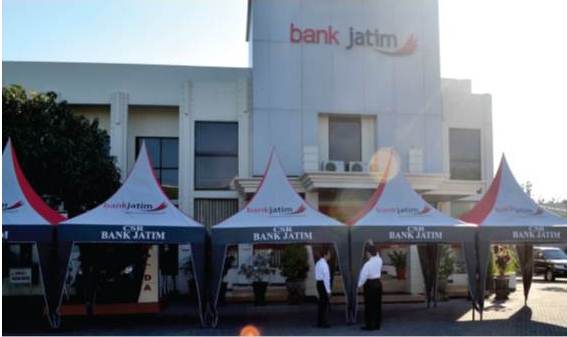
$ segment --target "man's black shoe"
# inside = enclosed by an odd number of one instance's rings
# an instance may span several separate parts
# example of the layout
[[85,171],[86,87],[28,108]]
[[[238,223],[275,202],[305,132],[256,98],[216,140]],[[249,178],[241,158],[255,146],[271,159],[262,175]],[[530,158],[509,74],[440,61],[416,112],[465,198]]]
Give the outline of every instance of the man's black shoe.
[[321,324],[323,325],[318,325],[319,328],[328,328],[332,327],[328,324]]
[[360,328],[361,330],[365,330],[369,331],[374,330],[370,328],[365,326],[361,326]]

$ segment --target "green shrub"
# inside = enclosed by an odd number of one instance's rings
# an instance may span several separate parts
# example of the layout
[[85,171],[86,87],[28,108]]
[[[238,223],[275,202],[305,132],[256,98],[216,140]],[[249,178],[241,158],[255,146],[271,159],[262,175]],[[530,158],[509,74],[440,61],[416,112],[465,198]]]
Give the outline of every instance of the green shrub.
[[309,269],[307,252],[304,246],[297,244],[289,245],[286,247],[282,256],[282,276],[286,277],[287,281],[301,281],[306,279]]

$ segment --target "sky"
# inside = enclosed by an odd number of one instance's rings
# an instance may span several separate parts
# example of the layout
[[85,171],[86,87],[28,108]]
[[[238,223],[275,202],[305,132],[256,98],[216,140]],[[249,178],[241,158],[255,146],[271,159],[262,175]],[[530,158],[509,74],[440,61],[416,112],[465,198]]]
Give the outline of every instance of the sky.
[[[567,0],[439,0],[439,16],[441,56],[441,76],[447,78],[472,79],[473,92],[491,94],[493,106],[493,138],[495,171],[503,152],[519,183],[532,182],[534,199],[567,199]],[[244,39],[246,26],[246,0],[169,0],[165,1],[133,0],[4,0],[2,6],[2,60],[9,60],[167,64],[248,67],[248,46]]]

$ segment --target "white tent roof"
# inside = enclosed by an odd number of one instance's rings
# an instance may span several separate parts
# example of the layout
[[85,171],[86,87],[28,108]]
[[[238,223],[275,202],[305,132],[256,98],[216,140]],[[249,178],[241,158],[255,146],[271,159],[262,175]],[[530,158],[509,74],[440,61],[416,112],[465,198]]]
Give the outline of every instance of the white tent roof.
[[135,164],[125,182],[115,194],[102,204],[89,211],[64,222],[61,224],[94,225],[136,225],[159,226],[195,226],[202,227],[202,225],[193,220],[176,208],[162,190],[154,174],[145,145],[143,143]]
[[53,210],[39,197],[31,187],[22,172],[12,145],[9,139],[3,153],[2,180],[2,225],[21,225],[56,224],[65,218]]
[[473,209],[460,218],[466,221],[479,224],[483,226],[547,226],[562,225],[567,226],[567,220],[549,212],[538,206],[522,189],[514,177],[510,169],[504,156],[503,155],[498,171],[492,182],[490,187],[481,200],[477,203]]
[[345,225],[317,211],[310,206],[298,195],[289,182],[276,153],[272,149],[269,159],[266,171],[263,177],[256,193],[250,202],[240,211],[233,216],[221,223],[212,228],[244,228],[290,226],[343,226]]
[[445,215],[429,204],[418,195],[407,181],[404,176],[403,172],[390,172],[391,168],[390,164],[394,155],[392,149],[384,171],[381,176],[379,185],[364,209],[352,222],[354,226],[438,226],[456,226],[471,225]]

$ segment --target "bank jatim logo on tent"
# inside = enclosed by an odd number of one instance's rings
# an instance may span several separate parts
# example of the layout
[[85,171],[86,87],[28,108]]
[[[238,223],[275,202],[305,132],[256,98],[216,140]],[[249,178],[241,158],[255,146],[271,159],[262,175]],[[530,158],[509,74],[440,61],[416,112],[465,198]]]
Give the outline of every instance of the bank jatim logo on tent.
[[427,215],[431,212],[432,208],[426,205],[421,208],[413,207],[375,207],[375,211],[382,214],[394,214],[400,216],[423,216]]
[[15,202],[10,204],[10,203],[3,202],[2,205],[2,211],[7,212],[11,212],[16,211],[16,210],[24,205],[23,201],[20,200]]
[[359,48],[369,48],[380,53],[392,56],[403,56],[415,53],[417,46],[417,39],[414,34],[409,34],[404,40],[397,34],[389,32],[384,32],[377,28],[369,29],[358,29],[350,26],[343,40],[343,34],[331,25],[324,27],[301,27],[291,22],[289,32],[290,42],[297,44],[305,44],[344,45],[346,50],[351,50]]
[[512,215],[523,216],[537,216],[543,214],[544,210],[540,207],[532,208],[519,207],[511,206],[505,206],[501,207],[495,207],[495,212],[500,213],[507,213]]
[[443,232],[430,230],[424,226],[408,226],[398,231],[389,231],[389,239],[392,240],[404,241],[405,240],[415,241],[426,240],[443,240]]
[[296,216],[303,215],[306,209],[305,205],[302,202],[297,208],[283,206],[279,206],[249,207],[246,208],[246,212],[250,213],[271,216]]
[[146,213],[150,214],[154,213],[159,213],[165,210],[168,206],[165,201],[160,203],[133,202],[127,202],[105,203],[103,205],[104,208],[122,210],[127,213]]
[[289,241],[311,241],[313,238],[313,233],[310,231],[296,231],[293,227],[289,226],[282,227],[274,227],[270,230],[265,231],[261,232],[256,232],[252,233],[252,240],[255,242],[266,242]]
[[512,238],[520,240],[553,240],[553,241],[561,239],[561,232],[544,228],[540,226],[531,226],[526,228],[526,230],[516,230],[512,231]]
[[164,231],[154,230],[148,230],[143,226],[123,226],[118,229],[114,230],[106,230],[100,231],[100,240],[115,241],[113,240],[122,241],[162,241],[166,239],[166,234]]

